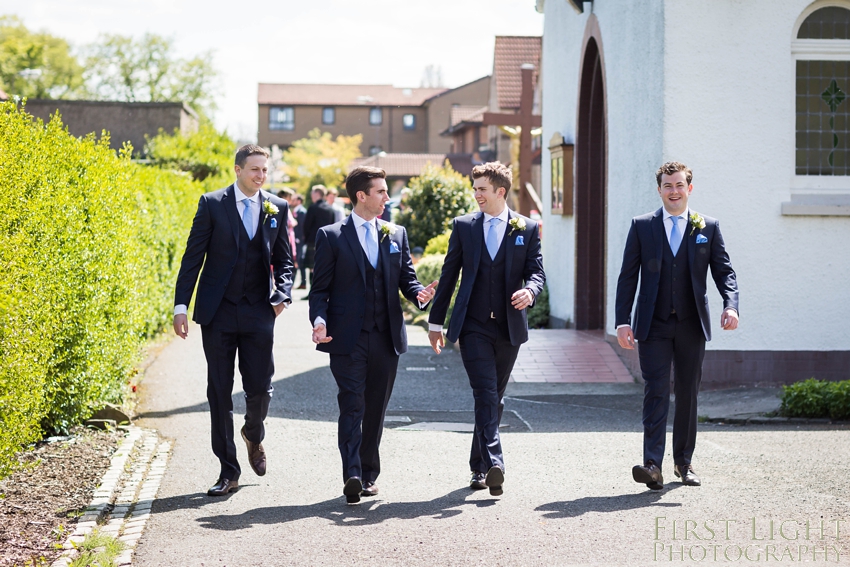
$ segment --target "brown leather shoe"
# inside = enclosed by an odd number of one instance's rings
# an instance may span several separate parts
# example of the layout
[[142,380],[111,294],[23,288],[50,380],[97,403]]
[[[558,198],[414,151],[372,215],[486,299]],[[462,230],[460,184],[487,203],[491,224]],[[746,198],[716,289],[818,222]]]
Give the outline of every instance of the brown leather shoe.
[[238,481],[223,478],[219,478],[214,486],[213,486],[208,490],[207,494],[211,496],[223,496],[231,492],[234,492],[238,490]]
[[485,477],[485,484],[489,489],[491,495],[495,496],[499,496],[503,494],[504,473],[501,468],[497,466],[493,466],[488,471]]
[[485,483],[486,474],[478,471],[472,471],[472,475],[470,481],[470,488],[474,490],[481,490],[487,488],[487,486]]
[[345,495],[347,504],[356,504],[360,502],[360,496],[363,489],[363,485],[361,479],[358,477],[351,477],[345,482],[343,493]]
[[376,496],[380,490],[374,482],[370,481],[366,481],[363,485],[362,491],[361,492],[361,496],[366,497]]
[[689,465],[674,465],[674,475],[678,478],[682,478],[682,484],[690,486],[701,486],[701,481],[698,476],[694,473],[692,465],[688,464]]
[[663,490],[663,477],[661,471],[651,459],[644,465],[637,465],[633,467],[633,477],[636,482],[646,484],[646,486],[652,490]]
[[266,458],[263,447],[261,442],[256,444],[248,440],[244,432],[244,425],[241,431],[241,435],[246,444],[249,463],[253,471],[259,476],[265,475],[266,471]]

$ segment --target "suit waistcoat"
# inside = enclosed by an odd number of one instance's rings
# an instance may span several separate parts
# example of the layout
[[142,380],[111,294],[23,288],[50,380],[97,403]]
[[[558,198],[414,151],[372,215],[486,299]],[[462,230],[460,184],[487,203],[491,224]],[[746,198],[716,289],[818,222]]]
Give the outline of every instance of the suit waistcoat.
[[386,331],[389,327],[389,320],[387,310],[387,299],[383,275],[382,258],[383,252],[379,244],[379,255],[377,263],[377,268],[373,268],[364,252],[365,267],[366,291],[364,316],[362,330],[370,331],[375,327],[382,332]]
[[240,232],[238,257],[223,297],[233,303],[238,303],[244,296],[252,304],[264,299],[268,299],[269,293],[269,266],[264,266],[262,250],[262,228],[259,224],[253,239],[249,238],[244,226],[240,222],[239,227]]
[[668,243],[663,246],[663,250],[659,284],[654,316],[666,321],[674,310],[680,320],[697,314],[691,277],[687,248],[687,239],[683,239],[675,258]]
[[495,258],[491,259],[486,247],[482,250],[477,273],[471,293],[466,316],[485,323],[493,315],[498,323],[505,323],[507,319],[506,306],[506,276],[505,271],[506,245],[508,238],[507,233],[503,239]]

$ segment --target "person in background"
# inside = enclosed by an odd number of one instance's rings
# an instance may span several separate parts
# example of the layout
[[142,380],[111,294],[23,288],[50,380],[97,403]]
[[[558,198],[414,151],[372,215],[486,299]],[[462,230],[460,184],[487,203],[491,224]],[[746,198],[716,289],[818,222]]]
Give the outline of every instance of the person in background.
[[322,185],[314,185],[311,190],[311,198],[313,202],[307,210],[304,223],[305,253],[304,263],[306,268],[311,269],[310,279],[312,284],[313,275],[312,273],[315,251],[316,236],[320,228],[335,223],[336,213],[329,203],[325,199],[328,190]]
[[338,190],[332,187],[327,189],[326,199],[328,204],[334,209],[335,215],[335,222],[340,222],[346,217],[344,205],[338,201],[339,194]]

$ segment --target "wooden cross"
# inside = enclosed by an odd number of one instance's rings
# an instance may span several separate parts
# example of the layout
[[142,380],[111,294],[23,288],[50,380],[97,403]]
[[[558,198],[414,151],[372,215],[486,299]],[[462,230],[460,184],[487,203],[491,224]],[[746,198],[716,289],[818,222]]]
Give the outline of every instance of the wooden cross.
[[542,125],[541,116],[532,114],[533,108],[533,88],[532,81],[534,65],[524,63],[521,67],[522,86],[519,112],[511,114],[503,113],[483,113],[483,125],[520,127],[519,165],[519,179],[514,179],[512,186],[518,190],[519,197],[518,202],[519,212],[524,215],[528,215],[535,206],[531,197],[525,188],[525,184],[531,182],[532,160],[532,129]]

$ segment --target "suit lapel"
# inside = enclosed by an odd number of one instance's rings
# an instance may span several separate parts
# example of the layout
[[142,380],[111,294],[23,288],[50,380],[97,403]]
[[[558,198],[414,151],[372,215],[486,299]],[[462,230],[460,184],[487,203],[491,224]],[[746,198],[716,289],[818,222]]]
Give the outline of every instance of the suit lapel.
[[652,232],[655,245],[655,257],[660,267],[663,254],[663,246],[668,244],[663,223],[662,208],[659,208],[656,212],[651,221]]
[[389,292],[392,288],[390,284],[390,269],[391,265],[390,258],[390,249],[392,237],[390,234],[385,237],[384,238],[381,232],[381,227],[387,222],[377,219],[379,246],[379,260],[381,263],[386,294],[389,298]]
[[348,216],[342,224],[341,231],[351,250],[359,269],[364,285],[366,281],[365,272],[365,254],[362,249],[357,233],[355,224],[352,216]]
[[695,259],[695,248],[696,232],[694,230],[695,234],[691,234],[691,227],[689,218],[689,214],[686,218],[686,226],[683,238],[687,241],[687,249],[689,265],[693,274],[694,261]]
[[237,208],[235,191],[237,190],[235,184],[233,184],[225,190],[223,202],[227,218],[229,219],[235,242],[237,247],[239,246],[241,218]]
[[477,273],[482,251],[484,247],[483,224],[484,215],[479,211],[474,217],[471,224],[473,251],[473,273]]
[[508,221],[503,238],[504,240],[506,256],[505,259],[505,269],[506,283],[510,283],[510,278],[513,254],[515,249],[515,238],[511,238],[509,234],[511,229],[510,220],[516,216],[509,208],[508,213]]

